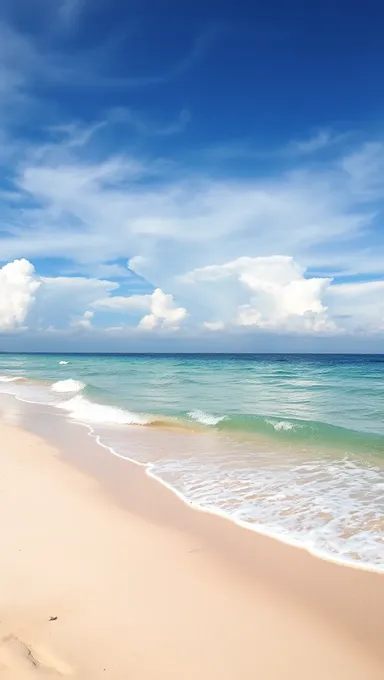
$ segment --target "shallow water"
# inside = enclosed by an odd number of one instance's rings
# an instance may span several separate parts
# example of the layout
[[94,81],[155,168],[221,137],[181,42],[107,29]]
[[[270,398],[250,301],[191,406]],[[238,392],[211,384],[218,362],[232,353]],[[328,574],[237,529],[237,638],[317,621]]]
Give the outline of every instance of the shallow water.
[[[280,355],[15,355],[0,355],[0,391],[8,392],[23,400],[48,404],[56,408],[66,417],[89,424],[104,443],[119,454],[149,464],[153,473],[195,504],[225,513],[230,517],[334,559],[382,570],[384,564],[384,356]],[[160,435],[160,426],[168,430]]]

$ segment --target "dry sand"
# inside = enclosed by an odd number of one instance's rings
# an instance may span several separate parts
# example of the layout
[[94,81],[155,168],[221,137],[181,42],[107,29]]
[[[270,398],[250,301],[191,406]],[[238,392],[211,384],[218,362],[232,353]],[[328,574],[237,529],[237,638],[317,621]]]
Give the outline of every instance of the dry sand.
[[298,549],[239,528],[225,520],[190,509],[137,466],[114,458],[100,447],[93,445],[93,458],[84,456],[81,470],[62,458],[56,449],[37,436],[8,425],[0,425],[0,518],[1,530],[0,589],[0,679],[13,680],[67,676],[81,680],[113,679],[118,680],[193,680],[275,679],[316,680],[383,680],[384,658],[381,648],[384,637],[384,577],[323,562]]

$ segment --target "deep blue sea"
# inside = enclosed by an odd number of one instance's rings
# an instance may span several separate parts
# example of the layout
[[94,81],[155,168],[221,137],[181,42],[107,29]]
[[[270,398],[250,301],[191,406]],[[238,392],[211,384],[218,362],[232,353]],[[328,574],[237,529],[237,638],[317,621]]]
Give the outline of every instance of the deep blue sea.
[[189,501],[203,508],[220,512],[234,520],[332,559],[378,569],[384,569],[384,356],[355,355],[102,355],[0,354],[0,391],[8,392],[25,401],[40,402],[60,410],[64,417],[86,424],[112,452],[148,465],[149,470]]

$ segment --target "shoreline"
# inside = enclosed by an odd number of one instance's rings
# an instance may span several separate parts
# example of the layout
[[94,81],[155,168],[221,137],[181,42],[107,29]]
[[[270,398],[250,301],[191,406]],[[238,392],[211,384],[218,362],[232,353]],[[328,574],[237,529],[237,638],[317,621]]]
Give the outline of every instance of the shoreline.
[[[21,418],[23,430],[11,430],[16,438],[37,437],[28,433],[28,424],[38,434],[39,447],[47,447],[70,477],[80,474],[91,485],[96,484],[99,504],[123,513],[124,524],[140,522],[140,540],[145,537],[148,530],[162,536],[172,534],[172,544],[188,546],[184,551],[189,570],[197,562],[203,562],[210,573],[214,573],[213,589],[217,575],[225,573],[228,581],[219,598],[229,598],[228,592],[244,590],[251,605],[251,614],[257,618],[261,596],[264,603],[263,616],[271,617],[270,608],[278,607],[272,618],[275,624],[284,625],[280,635],[293,635],[289,628],[294,618],[302,636],[304,631],[314,626],[339,642],[337,647],[347,644],[348,654],[355,663],[356,648],[368,656],[365,671],[351,674],[348,661],[348,678],[379,678],[371,668],[368,659],[383,668],[384,660],[382,649],[384,626],[380,615],[384,607],[384,582],[381,574],[353,569],[324,561],[308,553],[253,531],[246,531],[226,518],[204,512],[199,512],[174,494],[156,479],[146,474],[142,466],[111,455],[91,437],[83,426],[43,413],[44,409],[32,408]],[[54,449],[42,439],[46,427],[63,443],[61,449]],[[307,668],[306,675],[296,668],[293,678],[309,677]],[[245,627],[237,621],[245,636],[249,635],[249,620]],[[270,674],[264,677],[278,678],[291,676]],[[219,676],[201,673],[201,677],[214,678]],[[319,674],[314,676],[312,668],[312,677],[324,678],[329,676]],[[327,643],[322,651],[327,659]],[[146,600],[145,587],[140,596]],[[248,660],[254,673],[254,661]],[[98,540],[103,543],[105,536],[101,534]],[[39,466],[38,459],[29,463]],[[164,556],[168,569],[172,566]],[[272,663],[272,656],[263,662]],[[222,677],[237,677],[229,674]]]
[[[66,410],[60,411],[60,415],[70,426],[75,425],[86,429],[87,433],[96,444],[105,449],[112,455],[116,457],[145,469],[146,474],[162,485],[188,507],[192,507],[197,511],[222,518],[241,528],[272,539],[307,552],[318,559],[338,565],[369,572],[384,574],[384,564],[376,565],[361,561],[346,559],[333,555],[325,550],[309,547],[306,543],[292,537],[287,532],[287,536],[266,528],[260,523],[238,520],[219,508],[210,508],[199,504],[189,499],[174,486],[153,471],[156,464],[151,462],[143,463],[130,456],[123,456],[111,446],[104,442],[91,424],[67,417]],[[187,427],[176,421],[171,425],[163,421],[150,421],[143,427],[153,434],[158,433],[180,434],[190,436],[207,433],[212,437],[221,433],[215,430],[210,430],[198,423],[192,423]],[[1,392],[0,397],[11,398],[22,404],[46,408],[57,417],[54,404],[31,401],[10,392]],[[241,440],[241,433],[232,431],[233,440]],[[63,393],[63,397],[70,399],[78,393]],[[259,444],[268,438],[254,435],[256,440]],[[125,428],[141,426],[132,424],[124,424]],[[283,452],[285,446],[283,442],[277,442]]]
[[[362,557],[354,559],[342,557],[342,552],[334,554],[328,550],[311,546],[311,542],[292,536],[288,530],[280,532],[274,528],[269,529],[261,522],[237,519],[225,510],[219,507],[210,507],[190,499],[159,474],[154,471],[157,461],[144,463],[130,455],[123,455],[115,448],[103,440],[95,425],[79,419],[70,417],[69,409],[61,405],[47,402],[37,402],[11,392],[2,392],[0,396],[9,397],[21,403],[46,408],[52,412],[59,408],[61,416],[71,425],[79,425],[87,429],[92,439],[99,445],[115,456],[145,468],[148,476],[153,477],[188,506],[193,506],[197,511],[222,517],[242,528],[271,538],[306,551],[317,558],[333,563],[347,566],[351,568],[382,574],[384,573],[384,562],[379,563],[364,561]],[[185,436],[221,436],[221,431],[193,422],[186,426],[176,421],[167,423],[165,420],[147,422],[143,429],[148,431],[148,435],[154,438],[156,434],[160,437],[169,434]],[[261,449],[271,441],[278,451],[285,452],[287,443],[277,440],[271,440],[265,435],[258,435],[254,434],[255,442]],[[81,395],[81,390],[73,392],[62,392],[62,398],[70,403],[71,399]],[[233,442],[247,441],[244,433],[232,431]],[[127,437],[134,422],[123,424],[127,429]],[[21,380],[38,384],[40,381],[32,381],[22,378]],[[328,448],[328,455],[333,452],[333,448]],[[307,449],[311,450],[313,444],[309,443]],[[104,406],[95,402],[97,408]],[[69,382],[79,382],[70,378]],[[67,381],[58,380],[56,384]],[[137,431],[142,429],[136,424]],[[144,414],[136,414],[140,418]],[[14,377],[10,380],[19,380]]]
[[370,572],[378,574],[384,574],[384,565],[378,568],[367,563],[361,563],[340,559],[333,557],[328,553],[314,549],[312,550],[303,543],[292,538],[283,538],[283,536],[266,529],[261,524],[245,522],[237,519],[217,508],[209,508],[198,504],[190,500],[173,486],[154,472],[155,463],[143,463],[132,458],[123,456],[111,447],[101,441],[100,437],[93,429],[91,425],[79,422],[74,422],[74,424],[84,427],[88,430],[88,434],[97,445],[105,449],[112,455],[132,465],[142,468],[147,476],[164,487],[187,507],[192,509],[196,512],[214,516],[229,522],[243,530],[249,531],[303,551],[316,558],[336,565],[358,570],[365,572]]

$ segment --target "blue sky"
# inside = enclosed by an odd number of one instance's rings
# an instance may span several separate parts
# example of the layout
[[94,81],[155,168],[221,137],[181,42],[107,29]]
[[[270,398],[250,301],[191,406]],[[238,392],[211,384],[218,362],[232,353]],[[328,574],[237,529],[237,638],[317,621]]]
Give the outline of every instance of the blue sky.
[[384,346],[384,162],[382,65],[384,61],[382,30],[384,10],[380,3],[309,2],[200,2],[96,0],[3,0],[0,11],[1,62],[0,67],[0,349],[138,351],[381,351]]

